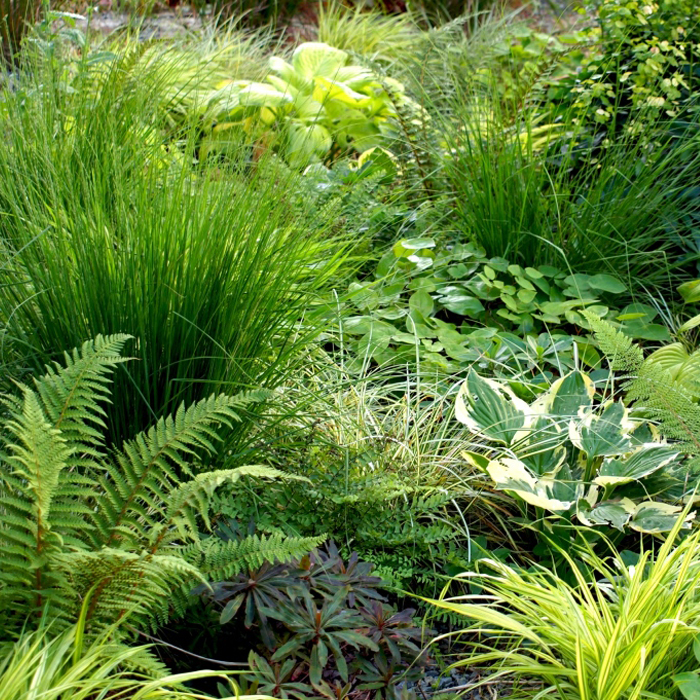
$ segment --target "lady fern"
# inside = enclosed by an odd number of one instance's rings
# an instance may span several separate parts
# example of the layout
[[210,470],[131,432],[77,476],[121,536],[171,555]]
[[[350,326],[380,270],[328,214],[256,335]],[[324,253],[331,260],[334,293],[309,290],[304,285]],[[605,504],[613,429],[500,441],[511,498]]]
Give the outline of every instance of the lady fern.
[[290,558],[319,545],[319,538],[302,538],[271,542],[252,537],[235,547],[201,533],[211,527],[210,507],[215,491],[232,490],[242,478],[267,479],[288,478],[277,470],[258,465],[215,471],[204,471],[199,458],[214,453],[220,430],[240,420],[239,409],[265,398],[265,392],[253,391],[236,396],[215,395],[179,410],[109,454],[104,453],[102,404],[109,400],[110,375],[124,359],[120,353],[129,336],[98,337],[65,357],[65,366],[55,365],[31,387],[20,385],[20,397],[9,397],[5,403],[9,415],[5,425],[4,467],[0,476],[0,607],[14,616],[18,624],[28,615],[41,616],[46,608],[62,623],[73,623],[89,590],[88,622],[98,626],[115,623],[130,613],[146,625],[165,620],[172,612],[184,609],[187,589],[214,570],[236,571],[260,561]]
[[626,376],[623,388],[626,393],[626,400],[647,413],[657,422],[662,433],[667,437],[677,442],[680,449],[694,458],[690,464],[692,468],[700,464],[700,406],[695,399],[694,383],[698,380],[691,375],[691,384],[675,379],[671,372],[660,362],[656,361],[653,355],[645,358],[643,350],[627,336],[608,322],[601,319],[590,312],[583,311],[612,370],[624,372]]

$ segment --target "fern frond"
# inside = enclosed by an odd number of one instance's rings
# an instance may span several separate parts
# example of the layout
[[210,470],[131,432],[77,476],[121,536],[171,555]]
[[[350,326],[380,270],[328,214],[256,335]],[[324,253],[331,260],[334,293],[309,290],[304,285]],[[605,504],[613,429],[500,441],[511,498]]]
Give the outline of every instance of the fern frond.
[[647,413],[658,425],[665,437],[675,441],[679,449],[688,454],[700,455],[700,406],[696,403],[694,392],[676,379],[665,361],[659,361],[659,354],[645,359],[643,350],[628,337],[609,323],[587,311],[583,311],[612,369],[632,374],[625,383],[626,400]]
[[159,531],[152,533],[154,541],[165,543],[165,533],[170,533],[170,538],[179,537],[185,540],[197,540],[199,532],[196,522],[197,517],[202,519],[207,529],[211,529],[210,509],[215,491],[223,485],[233,486],[242,478],[247,476],[259,479],[269,479],[304,480],[303,478],[261,465],[249,465],[227,470],[218,470],[197,475],[193,480],[184,483],[175,488],[167,498],[167,510]]
[[98,335],[95,339],[84,343],[79,351],[64,354],[65,367],[55,363],[47,368],[47,372],[43,377],[33,380],[46,416],[68,441],[82,443],[84,447],[96,447],[103,443],[102,431],[106,427],[103,418],[105,413],[100,404],[107,401],[109,397],[110,376],[116,366],[129,360],[120,355],[123,346],[133,336],[125,335],[116,335],[104,337]]
[[326,539],[325,535],[314,537],[288,537],[282,533],[275,533],[270,535],[251,535],[239,540],[222,541],[214,536],[204,540],[199,548],[190,547],[185,555],[205,576],[209,580],[225,580],[244,570],[257,568],[266,563],[285,562],[300,558],[321,545]]
[[46,575],[46,563],[50,555],[62,547],[61,531],[71,531],[76,523],[63,520],[55,528],[52,523],[52,510],[61,474],[73,453],[73,449],[47,419],[42,410],[37,395],[25,386],[20,413],[14,403],[10,405],[10,419],[6,425],[12,441],[7,447],[6,470],[0,476],[0,544],[3,554],[4,585],[0,594],[10,606],[13,599],[33,599],[36,607],[40,610],[57,581]]
[[588,310],[581,311],[593,330],[601,350],[608,360],[612,369],[616,371],[635,372],[640,368],[644,360],[643,350],[628,336],[617,329],[609,322],[600,318]]
[[239,397],[212,396],[189,407],[181,406],[175,416],[159,420],[156,426],[125,444],[122,451],[116,454],[117,468],[108,468],[108,475],[100,479],[101,495],[97,498],[94,520],[97,530],[97,543],[110,547],[119,544],[138,549],[148,538],[148,532],[164,516],[166,497],[179,483],[183,475],[192,475],[187,458],[202,452],[211,454],[215,451],[214,442],[219,440],[217,431],[222,425],[230,427],[232,422],[239,419],[233,407],[242,405]]
[[179,556],[171,555],[155,555],[145,551],[139,553],[110,548],[93,551],[66,552],[55,557],[56,566],[63,571],[70,581],[69,590],[74,591],[82,598],[93,588],[87,614],[87,620],[102,620],[107,623],[128,616],[133,619],[166,621],[172,592],[182,587],[187,582],[205,582],[199,570]]
[[88,611],[93,629],[119,622],[128,614],[147,626],[166,621],[173,611],[181,612],[192,584],[206,581],[200,563],[230,571],[268,559],[293,557],[310,550],[323,539],[251,538],[234,546],[209,537],[202,542],[200,527],[211,528],[212,497],[218,488],[234,488],[244,476],[256,479],[291,479],[296,477],[260,465],[193,475],[192,458],[213,453],[220,438],[218,431],[240,419],[238,411],[269,397],[269,392],[253,391],[233,397],[212,396],[159,421],[151,430],[126,443],[121,451],[103,456],[104,401],[109,400],[109,376],[122,360],[119,354],[129,335],[96,338],[64,357],[66,366],[55,365],[31,387],[20,385],[21,397],[8,397],[5,402],[9,418],[2,433],[7,436],[0,475],[0,604],[4,620],[21,626],[29,613],[39,619],[46,606],[59,627],[73,623],[81,612],[81,602],[89,592]]

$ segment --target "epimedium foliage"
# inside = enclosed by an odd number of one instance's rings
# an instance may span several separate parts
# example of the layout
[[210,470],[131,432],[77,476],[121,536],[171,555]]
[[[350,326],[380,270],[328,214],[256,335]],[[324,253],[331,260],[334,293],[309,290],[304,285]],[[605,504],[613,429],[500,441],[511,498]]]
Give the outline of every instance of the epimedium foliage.
[[4,423],[3,468],[0,478],[0,583],[4,634],[11,634],[24,624],[28,615],[39,621],[46,608],[57,629],[76,620],[85,597],[91,599],[85,615],[88,629],[94,630],[123,621],[127,616],[141,625],[152,625],[184,610],[188,585],[209,575],[230,575],[244,566],[297,555],[315,545],[319,539],[288,540],[280,537],[250,537],[234,543],[203,537],[201,531],[211,527],[210,507],[215,490],[233,490],[242,479],[272,479],[284,476],[276,470],[260,466],[210,471],[202,467],[200,459],[214,451],[221,431],[239,419],[238,409],[264,397],[264,392],[253,391],[233,397],[214,395],[157,422],[155,426],[107,454],[104,447],[104,405],[109,399],[111,374],[125,359],[119,354],[130,336],[99,337],[65,356],[64,365],[54,364],[43,377],[34,379],[34,386],[20,385],[20,394],[6,399],[7,418]]
[[587,309],[609,320],[634,339],[662,340],[670,338],[666,327],[655,322],[659,311],[644,303],[623,304],[628,287],[611,274],[572,274],[548,265],[529,267],[511,264],[503,258],[488,258],[483,249],[471,243],[458,243],[440,246],[431,238],[401,239],[381,259],[373,276],[351,283],[346,301],[352,312],[343,319],[342,330],[359,359],[370,357],[379,364],[402,364],[415,361],[417,351],[422,364],[450,372],[457,372],[477,362],[481,368],[507,366],[523,372],[523,377],[541,383],[574,367],[574,352],[592,369],[600,364],[600,356],[592,339],[580,335],[581,328],[588,329],[588,323],[581,311]]
[[398,694],[397,681],[419,677],[427,661],[420,651],[421,631],[414,622],[412,609],[396,610],[389,604],[381,589],[387,583],[372,573],[372,563],[361,561],[355,552],[345,562],[332,542],[325,547],[286,564],[269,565],[243,572],[230,580],[200,586],[194,590],[221,610],[219,619],[222,624],[244,624],[247,639],[258,639],[249,656],[251,671],[246,677],[246,692],[268,693],[276,697],[302,698],[314,693],[326,695],[336,687],[346,687],[348,691],[373,691],[377,698],[395,698]]

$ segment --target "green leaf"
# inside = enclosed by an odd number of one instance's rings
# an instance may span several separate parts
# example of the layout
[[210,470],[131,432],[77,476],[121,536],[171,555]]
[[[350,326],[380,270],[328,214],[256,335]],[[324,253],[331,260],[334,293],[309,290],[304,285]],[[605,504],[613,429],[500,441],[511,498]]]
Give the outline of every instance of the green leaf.
[[553,512],[565,512],[573,506],[574,500],[564,501],[555,497],[553,490],[558,483],[554,480],[535,478],[520,460],[505,458],[494,460],[489,464],[488,471],[497,488],[514,493],[529,504]]
[[626,286],[618,279],[610,275],[604,274],[599,274],[589,277],[588,284],[591,288],[596,289],[610,293],[615,294],[623,293],[627,290]]
[[556,381],[548,392],[550,399],[549,403],[551,415],[557,419],[565,419],[567,426],[570,418],[578,416],[580,409],[589,410],[592,406],[595,388],[589,376],[578,370],[575,370]]
[[292,65],[295,72],[308,79],[318,76],[322,76],[334,78],[347,61],[348,55],[343,51],[320,42],[306,42],[297,47],[292,56]]
[[419,290],[410,296],[409,301],[409,308],[420,312],[424,318],[428,318],[432,315],[434,307],[434,302],[430,294],[423,290]]
[[609,402],[600,415],[590,414],[584,419],[571,423],[569,431],[571,441],[591,459],[609,455],[620,455],[630,451],[630,438],[628,432],[628,411],[622,402]]
[[219,623],[223,625],[229,622],[235,616],[239,609],[245,598],[245,595],[238,595],[227,602],[227,603],[221,613]]
[[674,675],[672,679],[686,700],[700,700],[700,677],[697,673],[689,672],[686,672]]
[[307,164],[315,157],[324,156],[332,146],[332,139],[327,129],[319,124],[305,125],[300,123],[292,122],[288,126],[288,139],[286,151],[287,161],[296,166],[302,166]]
[[520,289],[517,293],[518,298],[525,304],[529,304],[535,299],[536,295],[536,291],[532,290],[524,289]]
[[661,444],[653,443],[642,445],[631,455],[623,459],[605,459],[594,482],[602,486],[619,485],[638,480],[650,475],[671,463],[679,456],[679,452]]
[[452,292],[448,295],[442,296],[439,301],[448,310],[461,316],[476,317],[484,311],[484,307],[480,300],[467,294],[456,292]]
[[700,299],[700,279],[696,279],[683,284],[678,287],[678,291],[682,297],[685,303],[697,303]]
[[241,88],[238,94],[238,101],[243,106],[277,107],[292,102],[292,96],[288,93],[281,92],[266,84],[253,82]]
[[[660,534],[671,531],[678,521],[678,517],[681,512],[681,507],[673,506],[669,504],[651,501],[646,501],[638,505],[630,521],[630,527],[639,532],[650,534]],[[689,513],[682,526],[686,528],[690,527],[690,522],[695,518],[695,513]]]
[[683,333],[688,331],[700,325],[700,314],[698,314],[689,319],[682,324],[678,329],[678,333]]
[[[589,509],[580,506],[577,512],[577,516],[582,523],[588,527],[599,525],[612,527],[622,531],[629,521],[631,516],[629,509],[620,504],[612,503],[600,503]],[[583,500],[579,503],[586,503]]]
[[425,255],[430,254],[433,258],[435,254],[425,249],[432,249],[437,245],[433,239],[425,238],[415,238],[413,239],[404,239],[397,242],[393,247],[394,255],[398,258],[405,258],[415,254],[417,251],[421,251]]

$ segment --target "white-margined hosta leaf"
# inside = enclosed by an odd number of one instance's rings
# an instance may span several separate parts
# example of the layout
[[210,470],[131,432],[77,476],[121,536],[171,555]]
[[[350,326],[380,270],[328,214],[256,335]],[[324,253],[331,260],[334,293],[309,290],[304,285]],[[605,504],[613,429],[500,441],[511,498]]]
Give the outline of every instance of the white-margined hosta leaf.
[[555,381],[552,386],[545,395],[548,399],[547,403],[548,413],[556,420],[561,420],[568,424],[570,419],[578,416],[583,412],[589,412],[592,406],[595,387],[589,376],[580,371],[576,370]]
[[[681,507],[659,502],[651,501],[645,501],[636,506],[629,523],[630,527],[639,532],[649,534],[660,534],[670,531],[677,521],[682,509]],[[689,528],[697,513],[693,512],[688,514],[684,521],[683,528]]]
[[605,502],[596,504],[592,507],[588,507],[587,502],[583,500],[579,502],[577,510],[577,518],[584,525],[589,527],[606,525],[621,531],[628,524],[635,507],[633,502],[628,499],[623,499],[624,502]]
[[629,420],[629,412],[622,402],[609,402],[598,415],[591,412],[581,419],[571,421],[569,425],[569,436],[572,443],[586,454],[589,459],[605,456],[626,454],[630,449],[631,443],[629,433],[633,426]]
[[524,501],[534,506],[553,512],[566,512],[576,503],[577,489],[570,484],[555,479],[537,478],[528,470],[524,463],[519,460],[504,457],[490,463],[487,469],[497,488],[515,493]]
[[531,421],[530,405],[515,396],[510,388],[495,381],[483,378],[471,370],[460,389],[456,401],[455,413],[458,420],[467,426],[471,432],[502,444],[510,445],[517,434],[529,425]]
[[637,448],[633,453],[622,458],[608,458],[603,461],[597,477],[593,480],[601,486],[618,485],[641,479],[652,474],[668,465],[678,458],[679,452],[668,446],[658,443],[646,443]]

